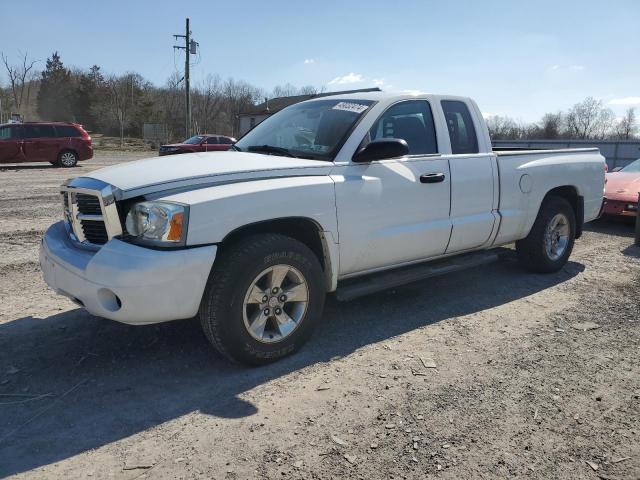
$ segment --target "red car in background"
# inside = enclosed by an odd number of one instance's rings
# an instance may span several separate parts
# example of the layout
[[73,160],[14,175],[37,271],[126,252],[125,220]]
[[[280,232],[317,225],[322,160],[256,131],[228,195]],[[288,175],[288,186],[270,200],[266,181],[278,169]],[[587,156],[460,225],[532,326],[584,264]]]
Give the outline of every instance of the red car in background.
[[637,208],[638,204],[638,195],[640,191],[640,158],[621,169],[615,169],[611,172],[606,174],[605,195],[605,203],[603,213],[608,215],[635,216],[638,214]]
[[159,156],[168,155],[198,152],[219,151],[226,151],[236,142],[236,138],[220,135],[203,134],[194,136],[181,143],[162,145],[159,150]]
[[93,151],[91,138],[81,125],[72,123],[54,122],[30,122],[26,123],[0,124],[0,163],[49,162],[54,165],[65,167],[74,167],[78,161],[89,159],[93,157]]

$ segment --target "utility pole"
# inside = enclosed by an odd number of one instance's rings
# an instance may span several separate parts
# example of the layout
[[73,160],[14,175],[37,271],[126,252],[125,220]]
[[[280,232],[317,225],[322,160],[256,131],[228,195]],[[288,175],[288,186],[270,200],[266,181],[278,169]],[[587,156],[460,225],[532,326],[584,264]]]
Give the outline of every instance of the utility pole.
[[198,43],[192,40],[191,39],[191,32],[189,26],[189,18],[186,18],[186,22],[185,35],[174,35],[174,39],[185,38],[185,46],[180,46],[174,45],[173,49],[181,49],[185,50],[185,71],[184,75],[185,87],[185,108],[186,112],[185,127],[186,138],[191,137],[191,128],[192,124],[191,117],[190,79],[190,54],[196,54]]

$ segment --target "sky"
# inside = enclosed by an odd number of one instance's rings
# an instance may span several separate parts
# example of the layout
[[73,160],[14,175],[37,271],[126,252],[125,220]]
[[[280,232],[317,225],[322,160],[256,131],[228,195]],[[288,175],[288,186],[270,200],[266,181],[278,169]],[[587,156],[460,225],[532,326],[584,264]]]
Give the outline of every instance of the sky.
[[[640,0],[570,1],[460,0],[453,2],[419,0],[289,1],[163,1],[127,0],[58,2],[26,0],[2,9],[0,20],[0,50],[16,61],[20,50],[39,60],[40,69],[55,49],[67,66],[87,68],[96,63],[107,73],[137,72],[159,86],[175,71],[184,68],[184,52],[174,51],[172,34],[184,34],[184,17],[190,17],[193,37],[200,45],[200,54],[192,57],[192,83],[201,82],[210,74],[243,80],[269,91],[275,86],[290,83],[297,86],[311,85],[331,91],[378,86],[386,91],[412,91],[453,94],[474,97],[485,115],[507,115],[526,122],[538,120],[544,113],[565,110],[590,95],[602,100],[619,116],[630,106],[640,107]],[[0,72],[0,82],[6,85],[6,74]]]

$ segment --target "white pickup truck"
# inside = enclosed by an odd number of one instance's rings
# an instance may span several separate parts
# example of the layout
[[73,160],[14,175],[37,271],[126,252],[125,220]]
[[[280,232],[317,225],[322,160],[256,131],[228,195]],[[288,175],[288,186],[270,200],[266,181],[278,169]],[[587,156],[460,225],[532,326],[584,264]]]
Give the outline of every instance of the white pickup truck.
[[514,242],[522,265],[535,272],[555,272],[565,264],[584,225],[598,216],[603,202],[605,163],[597,149],[493,152],[486,125],[476,104],[468,98],[440,95],[391,95],[377,92],[315,98],[289,107],[268,118],[239,140],[231,151],[146,159],[98,170],[63,184],[64,220],[51,226],[44,234],[39,260],[47,284],[96,315],[130,324],[148,324],[198,316],[208,339],[222,355],[247,364],[262,364],[297,351],[320,321],[325,295],[335,291],[339,298],[349,298],[482,262],[490,249]]

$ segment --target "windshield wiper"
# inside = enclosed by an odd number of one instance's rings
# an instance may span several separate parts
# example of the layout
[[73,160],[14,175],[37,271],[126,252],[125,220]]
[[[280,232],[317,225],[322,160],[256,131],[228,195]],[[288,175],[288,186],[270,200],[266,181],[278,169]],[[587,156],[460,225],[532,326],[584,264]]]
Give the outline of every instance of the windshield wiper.
[[267,145],[255,145],[247,147],[247,151],[251,152],[262,153],[272,153],[284,155],[289,157],[298,158],[298,157],[285,148],[275,146]]
[[235,151],[242,151],[241,149],[234,144],[232,145],[231,145],[230,149],[231,149]]

